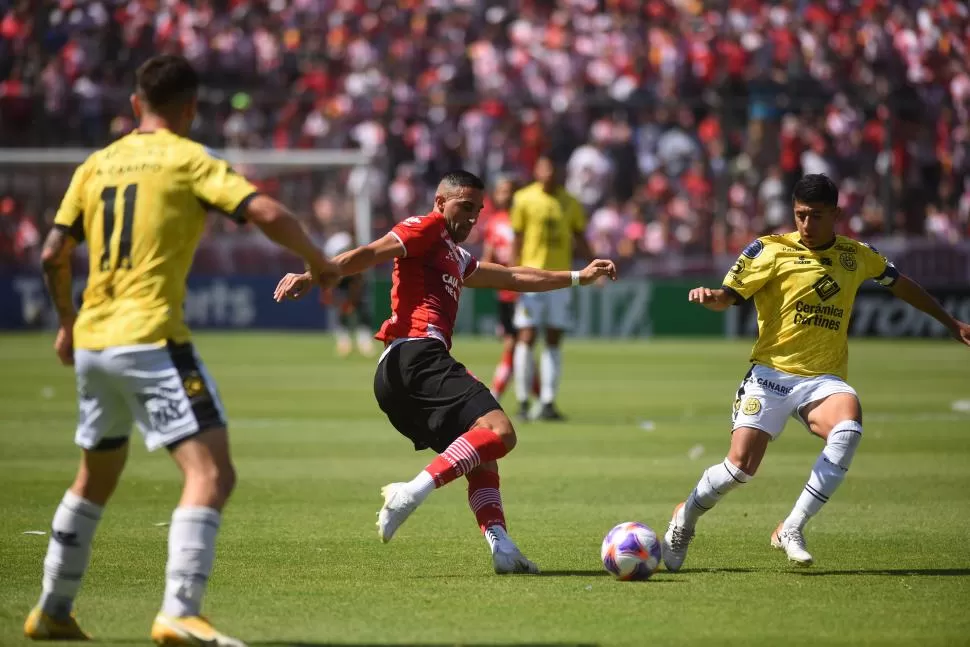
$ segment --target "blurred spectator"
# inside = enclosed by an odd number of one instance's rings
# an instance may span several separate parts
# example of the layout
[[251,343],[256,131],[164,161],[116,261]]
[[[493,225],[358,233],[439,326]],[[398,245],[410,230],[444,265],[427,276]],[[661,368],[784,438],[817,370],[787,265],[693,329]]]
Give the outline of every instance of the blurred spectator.
[[[949,240],[967,235],[970,219],[970,10],[961,0],[899,2],[891,0],[715,0],[710,2],[605,0],[440,0],[430,3],[382,0],[0,0],[0,146],[98,146],[132,128],[127,100],[134,67],[156,52],[181,52],[197,65],[204,81],[194,136],[209,146],[243,148],[361,148],[374,158],[373,165],[353,172],[305,170],[260,178],[264,188],[310,205],[322,193],[347,206],[354,192],[369,193],[378,229],[424,208],[437,176],[460,164],[490,179],[505,173],[526,176],[543,151],[567,167],[567,186],[590,209],[598,248],[654,255],[667,249],[704,254],[737,251],[753,234],[788,227],[790,189],[801,173],[825,172],[854,190],[846,201],[847,227],[856,233],[897,229]],[[49,204],[33,216],[49,218]]]

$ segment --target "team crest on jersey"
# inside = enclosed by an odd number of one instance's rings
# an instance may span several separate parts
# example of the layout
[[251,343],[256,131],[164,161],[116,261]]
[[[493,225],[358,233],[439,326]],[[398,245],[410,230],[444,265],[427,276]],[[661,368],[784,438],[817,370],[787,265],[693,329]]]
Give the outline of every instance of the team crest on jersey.
[[758,414],[761,411],[762,407],[760,400],[754,397],[749,397],[745,399],[741,407],[742,413],[749,416]]
[[742,251],[742,255],[754,260],[764,250],[764,244],[759,238],[753,241],[746,247]]
[[846,270],[851,272],[856,270],[857,266],[857,262],[855,256],[849,253],[842,253],[839,257],[839,262]]
[[812,285],[812,287],[823,302],[831,298],[840,292],[841,288],[837,282],[828,275],[825,275]]

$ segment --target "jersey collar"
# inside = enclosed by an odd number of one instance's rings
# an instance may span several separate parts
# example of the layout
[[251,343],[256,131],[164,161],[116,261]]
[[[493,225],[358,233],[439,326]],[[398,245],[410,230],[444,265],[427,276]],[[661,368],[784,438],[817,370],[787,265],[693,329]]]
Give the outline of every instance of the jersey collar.
[[829,249],[834,246],[837,241],[837,235],[829,242],[823,245],[816,247],[811,247],[802,242],[799,236],[799,244],[813,252],[824,251]]

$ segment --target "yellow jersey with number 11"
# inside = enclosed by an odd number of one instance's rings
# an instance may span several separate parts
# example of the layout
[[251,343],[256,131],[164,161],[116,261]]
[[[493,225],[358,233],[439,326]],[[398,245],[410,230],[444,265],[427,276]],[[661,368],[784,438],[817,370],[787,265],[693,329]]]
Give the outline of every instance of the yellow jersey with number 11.
[[757,310],[759,334],[751,355],[751,362],[796,375],[811,376],[831,374],[846,380],[848,359],[848,329],[851,312],[858,288],[868,278],[884,286],[892,286],[899,276],[893,264],[872,247],[840,235],[827,247],[811,249],[802,244],[797,232],[787,234],[766,236],[757,239],[747,246],[724,279],[723,287],[740,301],[753,298]]
[[74,347],[96,351],[107,347],[189,341],[189,332],[183,317],[186,279],[203,230],[207,211],[212,207],[240,221],[246,204],[256,193],[255,187],[199,144],[165,130],[132,133],[90,156],[76,171],[55,218],[55,227],[63,228],[79,241],[88,240],[89,277],[74,329]]
[[541,184],[536,182],[514,193],[510,214],[510,221],[515,234],[522,239],[521,265],[546,270],[568,270],[572,268],[574,235],[585,231],[586,217],[582,205],[561,186],[553,194],[547,193]]

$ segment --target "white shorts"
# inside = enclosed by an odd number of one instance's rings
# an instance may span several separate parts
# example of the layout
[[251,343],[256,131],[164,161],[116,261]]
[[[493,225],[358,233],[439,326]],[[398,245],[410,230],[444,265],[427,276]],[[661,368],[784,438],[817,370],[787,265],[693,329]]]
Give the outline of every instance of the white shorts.
[[171,445],[201,431],[226,425],[224,411],[214,383],[190,343],[180,344],[169,342],[166,346],[143,345],[92,350],[76,349],[75,354],[75,367],[79,412],[75,441],[82,448],[92,450],[107,450],[123,446],[130,434],[133,421],[137,422],[149,451]]
[[534,293],[523,293],[517,301],[513,319],[513,324],[516,329],[529,328],[548,328],[562,330],[569,330],[572,326],[572,319],[570,308],[572,292],[568,288],[548,292]]
[[733,430],[742,427],[751,427],[767,432],[774,440],[780,435],[789,417],[793,417],[808,428],[808,424],[801,415],[802,409],[807,405],[837,393],[849,393],[855,396],[857,392],[838,376],[826,375],[808,377],[794,375],[754,363],[743,379],[734,402],[732,414]]

